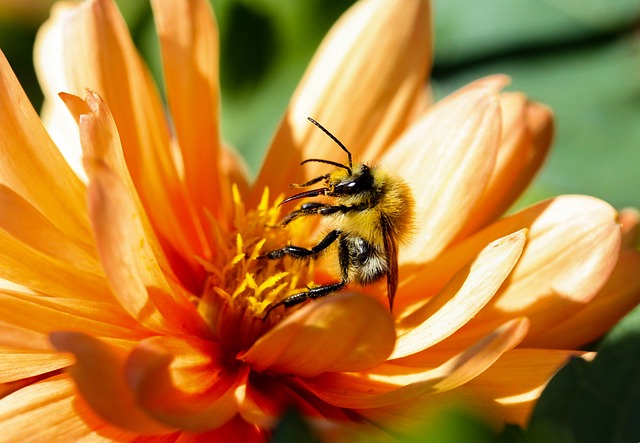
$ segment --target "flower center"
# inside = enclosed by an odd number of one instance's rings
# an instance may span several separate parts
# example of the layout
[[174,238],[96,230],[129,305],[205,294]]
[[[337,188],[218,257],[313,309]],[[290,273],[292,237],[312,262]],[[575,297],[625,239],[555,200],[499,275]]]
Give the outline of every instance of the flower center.
[[[246,349],[267,330],[280,320],[281,316],[274,312],[265,318],[267,308],[272,304],[292,294],[305,291],[307,286],[313,283],[313,262],[289,259],[271,260],[261,257],[265,253],[288,244],[292,230],[279,227],[280,215],[278,204],[284,198],[280,197],[269,204],[269,190],[265,188],[260,202],[256,209],[247,210],[235,185],[233,195],[235,211],[232,227],[225,230],[215,219],[211,218],[214,258],[210,261],[201,260],[208,277],[202,296],[196,301],[199,313],[211,327],[217,339],[235,351]],[[301,223],[298,228],[306,229]]]

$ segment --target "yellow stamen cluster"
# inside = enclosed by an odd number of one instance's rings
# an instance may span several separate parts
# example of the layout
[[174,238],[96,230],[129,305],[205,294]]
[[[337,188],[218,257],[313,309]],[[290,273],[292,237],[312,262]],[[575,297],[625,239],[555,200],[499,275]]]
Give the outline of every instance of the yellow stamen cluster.
[[246,209],[236,186],[233,186],[233,196],[235,211],[232,226],[228,231],[211,218],[213,248],[215,255],[211,261],[200,260],[209,275],[207,284],[198,303],[198,310],[217,335],[224,335],[225,340],[229,341],[229,334],[240,334],[250,341],[273,324],[274,317],[263,321],[264,314],[267,307],[291,294],[304,291],[313,278],[313,262],[302,262],[289,259],[279,260],[267,260],[260,255],[288,244],[291,235],[289,229],[282,229],[278,224],[281,217],[278,203],[282,201],[282,196],[270,205],[269,200],[269,189],[265,188],[260,202],[256,209]]

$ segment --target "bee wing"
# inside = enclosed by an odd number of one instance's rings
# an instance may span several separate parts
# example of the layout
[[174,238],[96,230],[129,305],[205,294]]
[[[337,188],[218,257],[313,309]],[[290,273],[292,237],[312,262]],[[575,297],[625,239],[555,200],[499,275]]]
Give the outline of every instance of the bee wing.
[[387,292],[390,310],[392,310],[394,298],[398,287],[398,248],[390,226],[383,218],[382,222],[384,243],[387,262],[388,263],[387,278]]

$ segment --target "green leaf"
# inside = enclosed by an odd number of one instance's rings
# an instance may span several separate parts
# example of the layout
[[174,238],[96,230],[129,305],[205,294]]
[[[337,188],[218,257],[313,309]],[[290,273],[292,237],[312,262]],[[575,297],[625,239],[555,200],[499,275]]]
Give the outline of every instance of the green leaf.
[[555,441],[595,443],[607,442],[614,443],[639,442],[640,438],[640,307],[637,307],[618,324],[602,341],[596,358],[591,362],[580,359],[573,359],[556,374],[540,397],[532,416],[525,441],[538,441],[533,438],[542,435],[551,435],[557,437]]
[[633,26],[640,12],[640,3],[636,0],[549,0],[545,1],[501,0],[434,0],[434,7],[436,38],[436,64],[443,65],[466,63],[501,54],[521,51],[525,48],[550,47],[604,35]]

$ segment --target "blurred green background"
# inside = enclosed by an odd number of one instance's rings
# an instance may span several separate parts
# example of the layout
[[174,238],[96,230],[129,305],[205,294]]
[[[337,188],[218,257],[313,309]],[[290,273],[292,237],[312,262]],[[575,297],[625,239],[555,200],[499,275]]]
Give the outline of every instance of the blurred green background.
[[[585,193],[603,198],[617,207],[640,206],[640,0],[434,0],[436,57],[432,83],[439,98],[472,80],[491,73],[506,73],[514,79],[509,89],[525,91],[532,99],[551,105],[557,115],[557,137],[547,164],[518,206],[549,196],[566,193]],[[257,171],[270,138],[305,67],[328,28],[353,1],[349,0],[213,0],[221,35],[221,79],[223,91],[223,135],[243,153],[253,173]],[[33,38],[39,24],[46,18],[51,0],[16,1],[0,0],[0,48],[4,51],[35,106],[39,107],[41,97],[31,66]],[[137,45],[159,79],[159,55],[148,0],[118,0]]]

